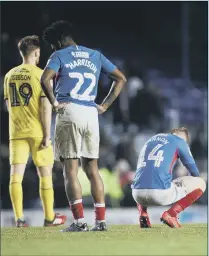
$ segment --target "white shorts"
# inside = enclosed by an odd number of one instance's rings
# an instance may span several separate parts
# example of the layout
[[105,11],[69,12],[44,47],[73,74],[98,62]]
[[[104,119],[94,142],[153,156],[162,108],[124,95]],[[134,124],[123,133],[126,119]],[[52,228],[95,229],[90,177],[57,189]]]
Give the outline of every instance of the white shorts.
[[186,196],[189,193],[198,188],[202,189],[204,193],[206,186],[204,180],[198,177],[186,176],[185,177],[181,177],[176,179],[172,181],[171,186],[169,189],[162,190],[158,189],[132,189],[132,194],[135,201],[140,204],[144,206],[154,205],[157,206],[164,206],[172,204]]
[[93,159],[99,158],[99,131],[98,112],[95,107],[91,107],[70,103],[65,106],[62,114],[57,114],[56,118],[55,135],[55,160],[59,161],[60,157],[65,159],[72,158],[78,158],[83,157]]

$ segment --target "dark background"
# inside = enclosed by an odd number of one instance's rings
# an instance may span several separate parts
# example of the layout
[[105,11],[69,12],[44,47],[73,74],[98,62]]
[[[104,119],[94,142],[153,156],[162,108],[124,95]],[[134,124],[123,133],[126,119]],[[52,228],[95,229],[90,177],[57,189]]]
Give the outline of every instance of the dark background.
[[[74,36],[78,44],[85,45],[94,48],[100,48],[106,53],[117,56],[123,56],[128,59],[131,58],[138,58],[143,69],[157,66],[170,76],[181,76],[182,46],[182,6],[184,2],[116,2],[59,2],[5,2],[1,3],[1,9],[2,33],[7,32],[12,38],[16,37],[18,38],[30,34],[36,34],[41,35],[43,28],[52,22],[61,19],[65,19],[71,21],[74,25]],[[200,2],[187,2],[189,9],[189,43],[190,71],[192,79],[207,82],[207,41],[208,37],[207,2]]]

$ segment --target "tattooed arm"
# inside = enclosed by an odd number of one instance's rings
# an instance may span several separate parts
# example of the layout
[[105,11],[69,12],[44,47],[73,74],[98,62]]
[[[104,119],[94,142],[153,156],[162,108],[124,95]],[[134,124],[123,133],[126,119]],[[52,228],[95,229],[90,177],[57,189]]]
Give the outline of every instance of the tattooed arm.
[[126,82],[126,78],[122,72],[117,69],[115,69],[110,75],[110,76],[114,81],[110,90],[107,96],[104,100],[101,105],[98,106],[98,109],[99,113],[102,113],[106,111],[112,104],[118,96],[122,90]]

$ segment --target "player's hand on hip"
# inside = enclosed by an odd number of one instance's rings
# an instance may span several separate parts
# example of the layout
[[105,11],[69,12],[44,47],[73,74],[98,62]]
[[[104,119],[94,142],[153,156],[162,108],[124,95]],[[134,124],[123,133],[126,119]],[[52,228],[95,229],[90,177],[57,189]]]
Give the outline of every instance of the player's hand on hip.
[[44,137],[41,144],[40,149],[44,149],[49,147],[51,145],[51,141],[49,137]]
[[65,103],[61,103],[55,107],[54,108],[55,112],[61,114],[65,113],[64,112],[64,108],[66,104]]
[[106,108],[105,107],[101,105],[97,105],[97,109],[99,114],[102,114],[108,109]]

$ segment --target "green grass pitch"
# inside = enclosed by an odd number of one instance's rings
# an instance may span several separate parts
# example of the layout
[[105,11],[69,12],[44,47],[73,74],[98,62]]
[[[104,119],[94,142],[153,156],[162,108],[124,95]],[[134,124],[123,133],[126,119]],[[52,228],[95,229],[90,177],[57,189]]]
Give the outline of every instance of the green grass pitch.
[[179,229],[172,229],[164,225],[155,225],[150,229],[142,229],[140,230],[138,226],[132,225],[110,226],[107,232],[66,233],[59,232],[60,228],[1,228],[1,255],[207,255],[207,224],[194,224],[192,225],[183,225],[183,227]]

